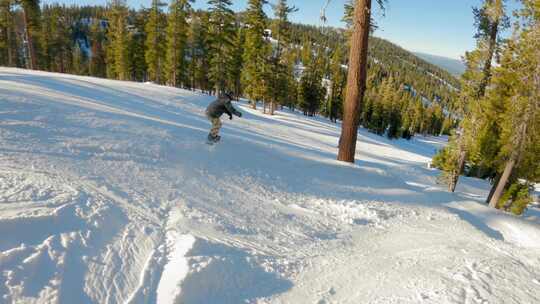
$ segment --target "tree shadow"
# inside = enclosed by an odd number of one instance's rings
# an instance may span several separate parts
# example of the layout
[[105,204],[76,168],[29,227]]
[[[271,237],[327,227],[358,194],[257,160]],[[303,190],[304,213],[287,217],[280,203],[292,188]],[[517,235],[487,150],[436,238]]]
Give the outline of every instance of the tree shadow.
[[501,232],[495,230],[490,227],[482,220],[470,213],[466,211],[451,207],[446,207],[449,211],[456,214],[463,220],[467,222],[478,229],[478,230],[482,232],[487,236],[493,239],[498,240],[504,241],[504,237]]
[[268,272],[257,262],[261,257],[254,256],[237,248],[198,239],[185,258],[191,259],[195,258],[208,260],[209,264],[196,271],[192,269],[181,285],[182,292],[175,302],[185,304],[207,304],[218,303],[227,304],[246,303],[258,298],[269,297],[283,293],[291,289],[293,285],[291,281],[279,277],[276,273]]

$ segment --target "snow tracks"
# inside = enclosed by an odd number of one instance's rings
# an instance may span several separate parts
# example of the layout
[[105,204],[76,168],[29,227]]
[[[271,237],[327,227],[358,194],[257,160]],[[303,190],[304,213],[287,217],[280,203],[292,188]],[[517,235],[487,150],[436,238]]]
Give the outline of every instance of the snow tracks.
[[209,125],[203,110],[213,98],[197,93],[161,86],[5,68],[0,68],[0,303],[98,303],[102,304],[175,303],[189,304],[218,303],[539,303],[540,261],[540,222],[500,214],[479,203],[486,194],[486,182],[464,178],[456,194],[449,194],[436,183],[438,172],[425,166],[444,141],[436,138],[391,141],[361,130],[357,166],[334,161],[340,127],[321,118],[307,118],[285,109],[270,117],[239,103],[244,117],[224,123],[222,143],[209,149],[204,141]]

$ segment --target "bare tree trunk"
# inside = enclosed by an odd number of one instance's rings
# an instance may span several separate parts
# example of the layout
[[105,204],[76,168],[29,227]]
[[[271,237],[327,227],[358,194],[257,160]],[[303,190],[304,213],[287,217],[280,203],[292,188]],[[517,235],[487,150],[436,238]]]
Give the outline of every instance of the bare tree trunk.
[[273,100],[270,104],[270,115],[274,115],[274,113],[276,108],[276,104]]
[[347,92],[344,106],[343,121],[337,160],[354,163],[355,159],[356,145],[359,121],[359,111],[364,96],[366,85],[367,67],[368,41],[370,30],[371,6],[372,0],[358,0],[355,7],[353,31],[351,38],[351,43],[349,59],[349,66],[347,82]]
[[478,90],[478,97],[482,97],[485,95],[486,89],[490,81],[492,73],[491,72],[492,63],[495,52],[497,45],[497,39],[499,27],[499,21],[495,21],[495,22],[491,24],[490,29],[489,37],[488,56],[484,64],[483,70],[483,74]]
[[64,58],[65,58],[63,49],[61,52],[60,67],[60,73],[65,73]]
[[501,174],[497,173],[497,174],[494,181],[487,198],[485,202],[489,204],[494,194],[499,182],[501,178]]
[[513,155],[506,165],[503,173],[498,183],[495,191],[489,203],[490,207],[495,208],[496,208],[499,200],[500,200],[509,178],[515,165],[517,161],[517,157]]
[[15,66],[14,56],[13,53],[11,32],[11,28],[7,28],[6,31],[6,37],[8,45],[7,50],[8,62],[8,66]]
[[449,191],[451,192],[455,192],[460,175],[463,171],[465,165],[466,155],[467,154],[464,148],[460,148],[459,155],[458,164],[456,170],[457,171],[452,172],[452,174],[449,186]]
[[176,67],[177,61],[177,51],[176,53],[177,45],[177,38],[175,34],[174,33],[173,46],[175,49],[173,52],[173,57],[171,65],[172,71],[171,79],[169,81],[169,85],[175,87],[177,87],[177,71]]
[[12,4],[9,2],[2,4],[4,9],[4,17],[6,22],[5,27],[5,35],[7,50],[7,65],[10,66],[15,66],[15,65],[12,35],[13,26],[14,22],[12,12]]
[[526,110],[522,119],[514,141],[514,149],[511,154],[510,158],[506,164],[505,168],[497,184],[497,186],[489,203],[490,207],[496,208],[511,175],[513,170],[517,163],[519,159],[522,152],[523,146],[527,133],[530,122],[531,112]]
[[193,72],[194,73],[190,73],[191,75],[190,74],[191,89],[192,87],[195,91],[196,86],[195,81],[195,73]]
[[30,32],[30,28],[29,23],[28,16],[27,12],[23,9],[23,14],[24,24],[26,35],[28,51],[29,59],[29,64],[30,64],[29,68],[33,70],[37,69],[37,63],[35,51],[34,47],[32,34]]
[[[513,150],[509,160],[508,161],[502,174],[492,197],[489,203],[491,207],[496,208],[497,204],[501,197],[511,175],[513,170],[519,159],[521,155],[523,148],[524,142],[528,134],[528,129],[531,124],[530,118],[534,113],[531,113],[530,108],[525,110],[524,115],[525,116],[521,118],[521,122],[514,141],[513,142]],[[531,110],[534,112],[534,108]]]

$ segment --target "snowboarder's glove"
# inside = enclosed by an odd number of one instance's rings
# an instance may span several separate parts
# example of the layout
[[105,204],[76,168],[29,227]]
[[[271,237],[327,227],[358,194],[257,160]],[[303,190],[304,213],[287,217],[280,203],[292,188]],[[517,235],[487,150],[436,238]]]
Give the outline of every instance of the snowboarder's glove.
[[240,112],[238,112],[237,115],[238,117],[242,117],[242,113]]
[[229,115],[229,119],[232,120],[233,118],[233,117],[230,113]]

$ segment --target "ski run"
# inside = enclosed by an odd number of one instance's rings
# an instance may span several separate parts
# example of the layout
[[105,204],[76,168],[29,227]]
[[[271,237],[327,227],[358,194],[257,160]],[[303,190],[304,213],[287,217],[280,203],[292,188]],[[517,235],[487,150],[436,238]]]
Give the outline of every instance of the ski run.
[[304,303],[540,303],[540,211],[531,209],[521,218],[487,208],[483,203],[490,187],[486,181],[463,178],[455,195],[436,183],[439,172],[428,165],[433,154],[446,143],[444,138],[416,136],[412,141],[386,139],[360,130],[356,165],[335,161],[340,126],[320,118],[308,118],[284,109],[272,117],[243,103],[234,104],[245,114],[241,119],[224,120],[221,143],[210,147],[204,142],[210,126],[203,110],[215,97],[169,87],[6,68],[0,68],[0,303],[12,303]]

